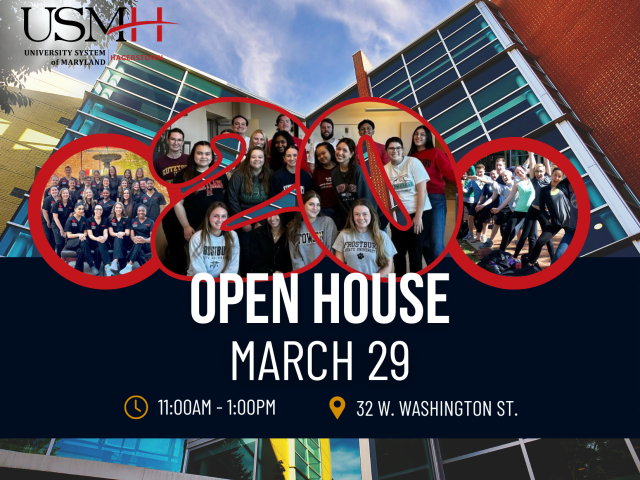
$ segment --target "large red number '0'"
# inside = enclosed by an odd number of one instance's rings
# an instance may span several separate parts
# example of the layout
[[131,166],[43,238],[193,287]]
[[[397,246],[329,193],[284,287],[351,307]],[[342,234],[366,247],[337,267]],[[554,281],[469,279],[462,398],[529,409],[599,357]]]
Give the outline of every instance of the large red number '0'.
[[148,146],[136,140],[124,136],[113,134],[99,134],[80,138],[75,140],[61,148],[46,161],[36,177],[31,192],[31,197],[28,209],[29,222],[31,226],[31,233],[38,251],[51,267],[66,278],[79,285],[96,289],[106,290],[126,287],[138,283],[158,270],[158,262],[155,256],[142,266],[125,275],[119,275],[108,277],[94,276],[80,272],[66,264],[53,250],[49,244],[41,227],[41,199],[51,176],[55,173],[56,169],[74,155],[85,150],[99,146],[106,146],[124,149],[145,158],[148,151]]
[[[515,290],[534,287],[549,282],[569,267],[572,262],[576,259],[584,244],[587,236],[590,222],[590,205],[586,187],[579,173],[570,161],[563,155],[552,147],[536,140],[512,137],[494,140],[477,147],[462,158],[455,169],[459,177],[478,161],[487,156],[505,150],[522,150],[536,153],[546,158],[559,167],[570,181],[575,193],[579,212],[576,232],[568,249],[552,266],[532,275],[521,277],[504,277],[488,272],[471,261],[457,244],[451,247],[450,252],[455,261],[464,271],[485,284],[499,288]],[[463,208],[459,208],[460,216]]]

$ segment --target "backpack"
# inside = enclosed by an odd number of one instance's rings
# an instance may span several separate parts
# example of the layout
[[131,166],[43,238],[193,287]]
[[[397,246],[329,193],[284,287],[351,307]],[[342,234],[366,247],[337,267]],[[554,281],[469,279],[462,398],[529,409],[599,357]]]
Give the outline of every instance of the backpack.
[[482,268],[492,273],[499,275],[511,268],[515,267],[515,261],[509,253],[499,250],[493,250],[477,264]]
[[465,221],[463,221],[456,236],[456,239],[463,239],[469,232],[468,223]]

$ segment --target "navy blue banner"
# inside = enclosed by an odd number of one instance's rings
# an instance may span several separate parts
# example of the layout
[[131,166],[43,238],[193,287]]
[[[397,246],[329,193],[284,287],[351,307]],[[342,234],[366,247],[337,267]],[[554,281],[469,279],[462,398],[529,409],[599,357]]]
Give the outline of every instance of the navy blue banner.
[[[399,314],[390,324],[379,324],[370,316],[361,324],[350,324],[341,313],[340,322],[332,325],[327,304],[323,324],[314,323],[314,273],[323,273],[325,293],[329,290],[329,273],[340,273],[341,285],[347,273],[326,259],[314,270],[299,275],[299,323],[290,325],[283,314],[280,324],[246,324],[246,301],[229,307],[229,324],[219,324],[219,310],[211,324],[198,324],[191,317],[191,284],[170,278],[159,271],[139,284],[118,291],[96,291],[69,282],[39,259],[5,259],[0,264],[4,303],[2,329],[3,394],[0,398],[0,437],[235,437],[239,436],[400,437],[587,437],[632,437],[640,434],[638,403],[638,261],[634,259],[578,259],[567,271],[546,285],[524,291],[503,291],[479,283],[447,258],[430,273],[448,272],[450,281],[437,281],[437,293],[446,295],[446,302],[437,303],[437,316],[449,316],[449,324],[427,323],[427,286],[410,288],[423,304],[424,318],[416,324],[405,324]],[[243,351],[254,341],[254,381],[249,380],[248,360],[238,361],[237,380],[232,380],[232,349],[234,340]],[[285,381],[284,342],[298,342],[303,354],[298,364],[303,380],[298,380],[296,368],[290,363]],[[272,316],[272,283],[257,284],[256,294],[266,294],[267,302],[257,304],[256,314]],[[335,395],[344,398],[345,409],[337,420],[328,404]],[[340,359],[346,358],[351,343],[352,380],[348,380],[348,364],[339,363],[334,373],[334,348]],[[410,316],[415,310],[397,286],[397,311],[406,307]],[[314,342],[323,342],[312,347],[311,375],[318,377],[326,370],[324,380],[311,380],[308,367],[308,346]],[[268,351],[262,380],[258,380],[268,342],[272,342],[274,366]],[[386,314],[387,285],[381,291],[382,314]],[[347,291],[335,296],[341,312]],[[297,347],[289,347],[289,358],[297,357]],[[369,380],[373,374],[388,380]],[[401,342],[408,348],[408,362]]]

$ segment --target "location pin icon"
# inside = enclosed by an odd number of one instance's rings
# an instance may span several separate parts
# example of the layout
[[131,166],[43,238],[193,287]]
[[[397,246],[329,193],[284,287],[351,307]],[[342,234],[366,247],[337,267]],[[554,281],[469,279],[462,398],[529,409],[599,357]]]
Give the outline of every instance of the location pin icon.
[[330,408],[337,420],[339,418],[343,411],[345,407],[345,403],[344,399],[338,396],[334,397],[330,400]]

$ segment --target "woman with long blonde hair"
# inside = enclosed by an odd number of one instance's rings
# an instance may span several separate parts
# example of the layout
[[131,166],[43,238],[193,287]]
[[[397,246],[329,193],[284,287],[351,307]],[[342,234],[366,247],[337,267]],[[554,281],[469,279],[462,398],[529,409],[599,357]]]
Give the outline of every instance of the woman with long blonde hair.
[[228,208],[223,202],[214,202],[210,206],[200,227],[191,237],[189,243],[189,249],[190,261],[187,275],[193,276],[199,273],[207,273],[215,277],[219,277],[221,273],[237,273],[239,265],[240,247],[237,234],[233,231],[225,231],[221,229],[222,224],[228,217]]

